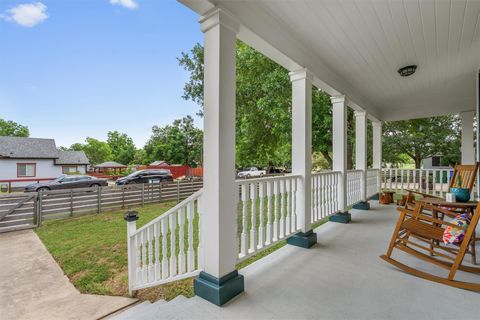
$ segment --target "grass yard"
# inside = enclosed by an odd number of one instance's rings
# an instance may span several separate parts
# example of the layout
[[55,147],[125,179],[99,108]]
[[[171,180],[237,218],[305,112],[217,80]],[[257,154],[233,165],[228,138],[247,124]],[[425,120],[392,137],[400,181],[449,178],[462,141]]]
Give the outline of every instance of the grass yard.
[[[98,214],[60,220],[46,221],[36,232],[54,258],[62,268],[71,281],[80,292],[89,294],[120,295],[124,296],[128,295],[126,222],[122,219],[126,209],[115,211]],[[160,299],[170,300],[179,295],[193,296],[193,278],[183,280],[151,288],[141,290],[136,294],[140,299],[154,301]],[[137,208],[140,217],[137,223],[138,228],[165,212],[176,204],[175,202],[167,202]],[[285,245],[287,241],[282,241],[277,244],[238,264],[237,268],[242,268],[267,255]],[[314,223],[314,228],[324,223],[327,219]]]

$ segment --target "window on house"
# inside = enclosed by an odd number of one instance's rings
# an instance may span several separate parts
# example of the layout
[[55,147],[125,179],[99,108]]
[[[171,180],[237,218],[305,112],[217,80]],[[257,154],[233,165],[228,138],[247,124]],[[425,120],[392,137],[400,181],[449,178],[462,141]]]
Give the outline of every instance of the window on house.
[[36,175],[36,164],[34,163],[17,163],[17,176],[20,177],[35,177]]
[[432,159],[432,165],[433,167],[437,167],[441,166],[441,161],[439,160],[441,160],[440,156],[433,156]]
[[62,172],[63,174],[76,173],[78,171],[76,166],[63,166],[62,168]]

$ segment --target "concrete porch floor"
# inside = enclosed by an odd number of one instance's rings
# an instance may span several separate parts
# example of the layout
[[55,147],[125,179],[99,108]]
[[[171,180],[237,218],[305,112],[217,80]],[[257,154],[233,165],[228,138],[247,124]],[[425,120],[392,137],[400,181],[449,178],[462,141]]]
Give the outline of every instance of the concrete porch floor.
[[[367,211],[352,210],[353,222],[347,225],[332,223],[327,223],[316,230],[319,243],[309,250],[291,246],[286,246],[240,271],[245,277],[245,292],[221,308],[197,297],[181,300],[169,306],[170,302],[159,305],[155,312],[146,312],[136,315],[130,311],[131,317],[119,317],[118,319],[301,319],[446,319],[459,318],[464,319],[480,319],[480,294],[437,284],[406,274],[380,259],[379,255],[385,253],[388,242],[398,215],[394,206],[383,206],[373,201],[371,210]],[[397,253],[394,257],[410,265],[426,270],[438,270],[442,275],[445,271]],[[480,282],[480,276],[463,275],[460,279]],[[470,261],[470,255],[465,260]]]

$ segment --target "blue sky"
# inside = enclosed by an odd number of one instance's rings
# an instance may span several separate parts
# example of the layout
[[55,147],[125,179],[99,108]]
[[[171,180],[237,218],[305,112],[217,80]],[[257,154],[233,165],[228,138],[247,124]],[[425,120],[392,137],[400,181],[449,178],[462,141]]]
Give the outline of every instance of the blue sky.
[[[176,59],[182,51],[189,51],[196,42],[204,42],[195,13],[173,0],[56,0],[20,1],[0,0],[0,118],[12,120],[28,126],[32,137],[54,138],[59,146],[68,146],[76,142],[82,142],[88,136],[105,140],[108,131],[115,130],[126,133],[132,137],[138,148],[142,146],[150,135],[152,125],[168,125],[175,119],[194,114],[200,109],[196,104],[182,99],[183,86],[189,75],[178,65]],[[195,116],[197,126],[201,127],[203,121]]]

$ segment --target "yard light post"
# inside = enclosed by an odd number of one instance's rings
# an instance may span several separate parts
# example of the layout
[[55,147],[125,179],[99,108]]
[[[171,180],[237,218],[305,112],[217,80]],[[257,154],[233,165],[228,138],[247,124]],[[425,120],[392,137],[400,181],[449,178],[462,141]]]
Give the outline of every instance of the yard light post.
[[128,211],[124,216],[124,220],[127,221],[127,240],[128,266],[128,276],[129,294],[131,297],[132,293],[133,281],[134,279],[136,262],[133,247],[134,243],[132,241],[132,235],[134,235],[136,231],[136,221],[139,219],[138,212],[134,211]]

